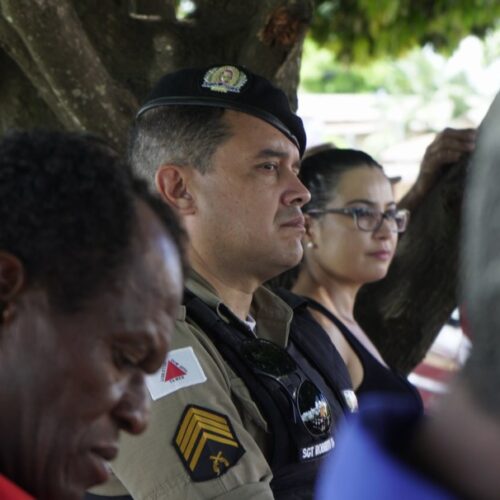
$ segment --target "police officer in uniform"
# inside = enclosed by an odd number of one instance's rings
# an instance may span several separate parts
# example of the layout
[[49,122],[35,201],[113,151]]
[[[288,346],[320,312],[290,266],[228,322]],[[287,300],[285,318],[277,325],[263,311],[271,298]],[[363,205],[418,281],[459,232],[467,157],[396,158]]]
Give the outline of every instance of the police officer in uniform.
[[291,111],[286,96],[266,80],[235,64],[199,69],[186,69],[162,77],[138,113],[131,138],[131,159],[135,170],[154,183],[165,201],[180,213],[190,238],[189,250],[192,272],[178,317],[171,351],[161,370],[148,381],[153,404],[149,430],[139,439],[122,439],[120,457],[112,465],[116,480],[93,492],[89,497],[130,495],[134,498],[205,499],[312,499],[314,481],[319,462],[335,447],[335,431],[343,415],[357,406],[346,367],[331,342],[325,351],[315,339],[326,334],[307,314],[305,302],[292,295],[279,298],[261,284],[301,261],[304,219],[300,209],[311,197],[297,177],[306,140],[301,120]]

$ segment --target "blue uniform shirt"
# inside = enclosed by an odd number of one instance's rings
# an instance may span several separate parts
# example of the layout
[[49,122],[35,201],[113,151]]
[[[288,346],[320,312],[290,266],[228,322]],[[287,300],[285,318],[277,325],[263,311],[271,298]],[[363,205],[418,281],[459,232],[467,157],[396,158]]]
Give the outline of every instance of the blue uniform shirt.
[[397,449],[404,449],[405,443],[409,443],[416,425],[422,417],[421,411],[412,398],[379,395],[368,397],[361,401],[361,411],[357,414],[351,415],[340,430],[336,450],[324,464],[317,483],[316,500],[423,500],[448,500],[456,497],[431,481],[400,458],[397,453]]

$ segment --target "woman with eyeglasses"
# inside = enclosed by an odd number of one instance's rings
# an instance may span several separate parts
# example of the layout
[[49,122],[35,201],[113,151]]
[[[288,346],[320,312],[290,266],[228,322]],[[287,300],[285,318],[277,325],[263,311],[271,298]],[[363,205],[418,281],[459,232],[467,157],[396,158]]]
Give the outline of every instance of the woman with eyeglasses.
[[[317,344],[331,340],[344,359],[358,396],[368,392],[390,392],[412,394],[420,407],[422,402],[415,388],[402,376],[388,366],[375,346],[355,320],[353,312],[357,293],[363,285],[384,278],[393,259],[399,235],[405,231],[409,221],[409,211],[397,208],[391,183],[384,173],[382,167],[370,156],[362,151],[322,146],[310,151],[303,160],[299,177],[311,194],[311,201],[303,207],[307,231],[304,237],[304,257],[300,266],[271,283],[273,287],[284,285],[297,295],[306,297],[308,305],[304,319],[315,320],[328,334],[314,339]],[[405,207],[414,208],[434,185],[443,169],[474,150],[476,130],[447,128],[436,136],[425,152],[417,181],[405,197]],[[288,290],[277,290],[285,301],[295,302]]]
[[345,361],[358,395],[372,391],[387,391],[413,394],[420,406],[421,402],[417,391],[404,377],[398,374],[388,366],[377,349],[356,321],[353,312],[357,293],[363,285],[384,278],[394,256],[399,235],[405,231],[409,220],[409,211],[398,208],[394,198],[392,185],[379,164],[367,154],[359,150],[330,148],[306,157],[302,164],[300,178],[311,193],[311,200],[303,209],[306,219],[306,234],[304,238],[304,258],[292,291],[308,300],[308,311],[323,328]]

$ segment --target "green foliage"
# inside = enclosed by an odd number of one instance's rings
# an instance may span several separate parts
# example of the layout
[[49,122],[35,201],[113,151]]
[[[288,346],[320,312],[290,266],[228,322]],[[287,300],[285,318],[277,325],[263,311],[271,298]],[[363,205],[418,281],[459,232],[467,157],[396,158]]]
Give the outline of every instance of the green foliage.
[[339,60],[346,62],[362,62],[386,56],[400,56],[414,47],[429,44],[439,51],[448,54],[456,47],[461,39],[470,34],[482,36],[495,25],[500,16],[500,2],[496,0],[316,0],[316,8],[310,35],[320,45],[333,51]]
[[355,65],[348,66],[337,62],[333,53],[328,49],[318,47],[316,43],[310,39],[306,39],[304,45],[304,50],[301,69],[301,87],[307,91],[317,93],[336,93],[367,92],[377,90],[378,87],[376,83],[370,81],[366,69]]
[[477,109],[481,102],[490,102],[497,90],[500,83],[500,76],[497,69],[500,63],[500,22],[496,31],[491,33],[482,41],[471,36],[467,39],[453,58],[448,59],[437,53],[429,46],[413,49],[400,59],[381,58],[365,64],[356,63],[346,64],[338,61],[333,52],[309,38],[305,41],[301,75],[301,87],[303,91],[321,93],[342,93],[377,92],[381,95],[403,96],[416,96],[413,105],[405,111],[403,108],[393,110],[395,114],[408,116],[403,121],[424,129],[433,129],[432,123],[439,124],[444,120],[445,124],[458,117],[463,117],[471,110]]

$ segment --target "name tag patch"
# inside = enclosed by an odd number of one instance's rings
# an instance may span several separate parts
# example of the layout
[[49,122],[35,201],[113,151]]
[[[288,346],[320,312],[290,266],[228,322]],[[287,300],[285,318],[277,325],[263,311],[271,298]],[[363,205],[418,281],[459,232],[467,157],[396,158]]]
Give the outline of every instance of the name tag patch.
[[329,452],[334,448],[335,444],[334,439],[331,437],[326,440],[317,444],[300,449],[299,456],[299,461],[305,461],[317,458]]
[[171,351],[159,370],[154,374],[147,377],[146,383],[153,400],[156,400],[166,396],[180,389],[205,382],[207,378],[191,346]]

